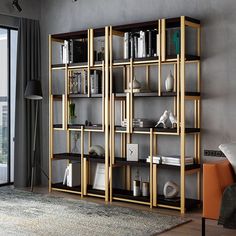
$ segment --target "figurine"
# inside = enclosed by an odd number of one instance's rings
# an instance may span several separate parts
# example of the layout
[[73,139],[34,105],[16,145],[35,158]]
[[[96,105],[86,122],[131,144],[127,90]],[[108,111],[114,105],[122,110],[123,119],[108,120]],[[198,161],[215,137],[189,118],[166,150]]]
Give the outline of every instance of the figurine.
[[103,147],[99,145],[94,145],[90,147],[89,150],[89,155],[100,156],[105,156],[105,151]]
[[172,128],[175,128],[177,124],[177,120],[175,116],[174,116],[172,112],[170,112],[169,115],[169,119],[172,125]]
[[166,109],[165,111],[162,116],[161,116],[159,120],[155,126],[156,127],[158,127],[159,124],[163,124],[163,128],[168,128],[166,126],[166,122],[169,116],[169,113]]

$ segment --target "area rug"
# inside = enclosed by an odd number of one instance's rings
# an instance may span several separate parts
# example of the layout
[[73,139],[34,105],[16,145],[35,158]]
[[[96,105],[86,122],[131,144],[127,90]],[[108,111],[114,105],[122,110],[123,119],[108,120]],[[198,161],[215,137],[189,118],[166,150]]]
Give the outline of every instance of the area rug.
[[128,235],[143,236],[156,235],[182,224],[186,223],[190,220],[181,217],[159,214],[148,211],[143,211],[109,205],[93,203],[81,200],[50,196],[46,194],[39,194],[18,190],[8,187],[2,187],[0,190],[0,235],[14,235],[25,236],[30,235],[59,236],[64,235],[77,236],[123,236]]

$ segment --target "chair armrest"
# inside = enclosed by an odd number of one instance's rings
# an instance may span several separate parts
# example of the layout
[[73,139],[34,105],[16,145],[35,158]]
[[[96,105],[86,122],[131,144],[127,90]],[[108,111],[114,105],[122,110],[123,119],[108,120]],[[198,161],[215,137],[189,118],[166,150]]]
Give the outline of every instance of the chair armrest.
[[203,164],[203,217],[211,219],[217,219],[219,218],[219,214],[222,195],[220,181],[217,169],[217,165],[214,163],[207,163]]

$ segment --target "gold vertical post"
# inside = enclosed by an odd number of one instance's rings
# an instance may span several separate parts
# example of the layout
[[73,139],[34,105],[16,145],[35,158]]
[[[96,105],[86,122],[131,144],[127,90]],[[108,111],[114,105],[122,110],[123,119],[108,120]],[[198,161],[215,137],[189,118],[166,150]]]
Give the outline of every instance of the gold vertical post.
[[158,65],[158,89],[157,87],[158,91],[158,96],[161,96],[161,92],[162,88],[161,89],[162,83],[162,77],[161,79],[162,73],[162,64],[161,66],[162,62],[162,56],[163,54],[165,59],[165,48],[162,48],[166,46],[164,45],[165,46],[161,45],[164,43],[165,45],[164,37],[163,39],[162,22],[164,20],[158,20],[158,28],[159,38],[159,42],[157,42],[159,45],[159,47],[157,47],[160,51],[159,50]]
[[81,197],[85,196],[83,195],[88,193],[86,193],[87,187],[87,183],[83,182],[87,180],[86,179],[84,173],[84,129],[82,125],[81,127],[81,140],[80,138],[81,142]]
[[89,28],[87,32],[88,38],[88,58],[87,62],[88,60],[87,71],[88,69],[87,74],[87,94],[89,98],[90,96],[90,58],[91,50],[90,43],[91,45],[90,38],[91,38],[90,36],[90,32]]
[[153,204],[153,130],[151,127],[150,132],[150,185],[149,183],[150,189],[150,208],[152,208]]
[[167,20],[163,19],[161,21],[161,53],[162,61],[165,61],[166,59],[166,21]]
[[177,87],[177,91],[176,89],[177,93],[177,132],[179,136],[180,130],[180,62],[179,53],[177,56],[177,85],[176,83]]
[[105,127],[105,68],[104,59],[102,62],[102,129],[104,133]]
[[130,86],[131,84],[130,88],[131,86],[130,91],[130,111],[129,109],[130,115],[130,130],[129,128],[130,133],[133,133],[133,121],[134,111],[133,96],[133,81],[134,73],[133,69],[134,71],[133,64],[133,60],[131,57],[130,62]]
[[90,62],[90,66],[93,66],[94,64],[94,30],[92,29],[89,30],[90,34],[90,57],[89,58]]
[[180,136],[181,142],[181,153],[180,151],[181,157],[181,183],[181,214],[185,213],[185,17],[181,15],[181,76],[180,80],[181,92],[180,98],[181,100],[181,132]]
[[53,104],[52,87],[52,70],[51,65],[52,67],[52,38],[50,34],[49,37],[49,192],[51,192],[52,178],[52,167],[53,149]]
[[109,27],[106,26],[105,29],[105,201],[108,202],[109,200]]

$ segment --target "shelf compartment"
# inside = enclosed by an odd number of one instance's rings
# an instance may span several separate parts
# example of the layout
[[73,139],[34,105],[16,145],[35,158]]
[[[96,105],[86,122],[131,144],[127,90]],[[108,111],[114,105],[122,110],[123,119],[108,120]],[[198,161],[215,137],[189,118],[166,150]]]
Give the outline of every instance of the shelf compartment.
[[60,183],[55,183],[51,185],[52,189],[53,190],[65,192],[79,194],[81,194],[81,186],[71,187],[69,187],[65,185],[64,186],[62,182]]
[[[158,195],[157,200],[157,206],[162,207],[169,208],[173,207],[180,208],[180,198],[176,198],[175,200],[167,199],[162,195]],[[185,201],[185,207],[187,211],[190,210],[198,208],[201,204],[201,201],[199,200],[186,198]]]
[[146,205],[150,205],[150,197],[146,197],[140,196],[137,197],[133,196],[133,191],[126,190],[122,189],[119,189],[113,188],[112,192],[114,200],[125,201],[129,202],[145,204]]
[[116,166],[140,166],[149,167],[150,165],[150,163],[146,162],[146,159],[139,159],[139,161],[127,161],[126,158],[116,157],[115,160],[114,168]]
[[90,94],[90,97],[88,97],[88,94],[70,94],[67,96],[71,99],[78,98],[102,98],[102,94]]

